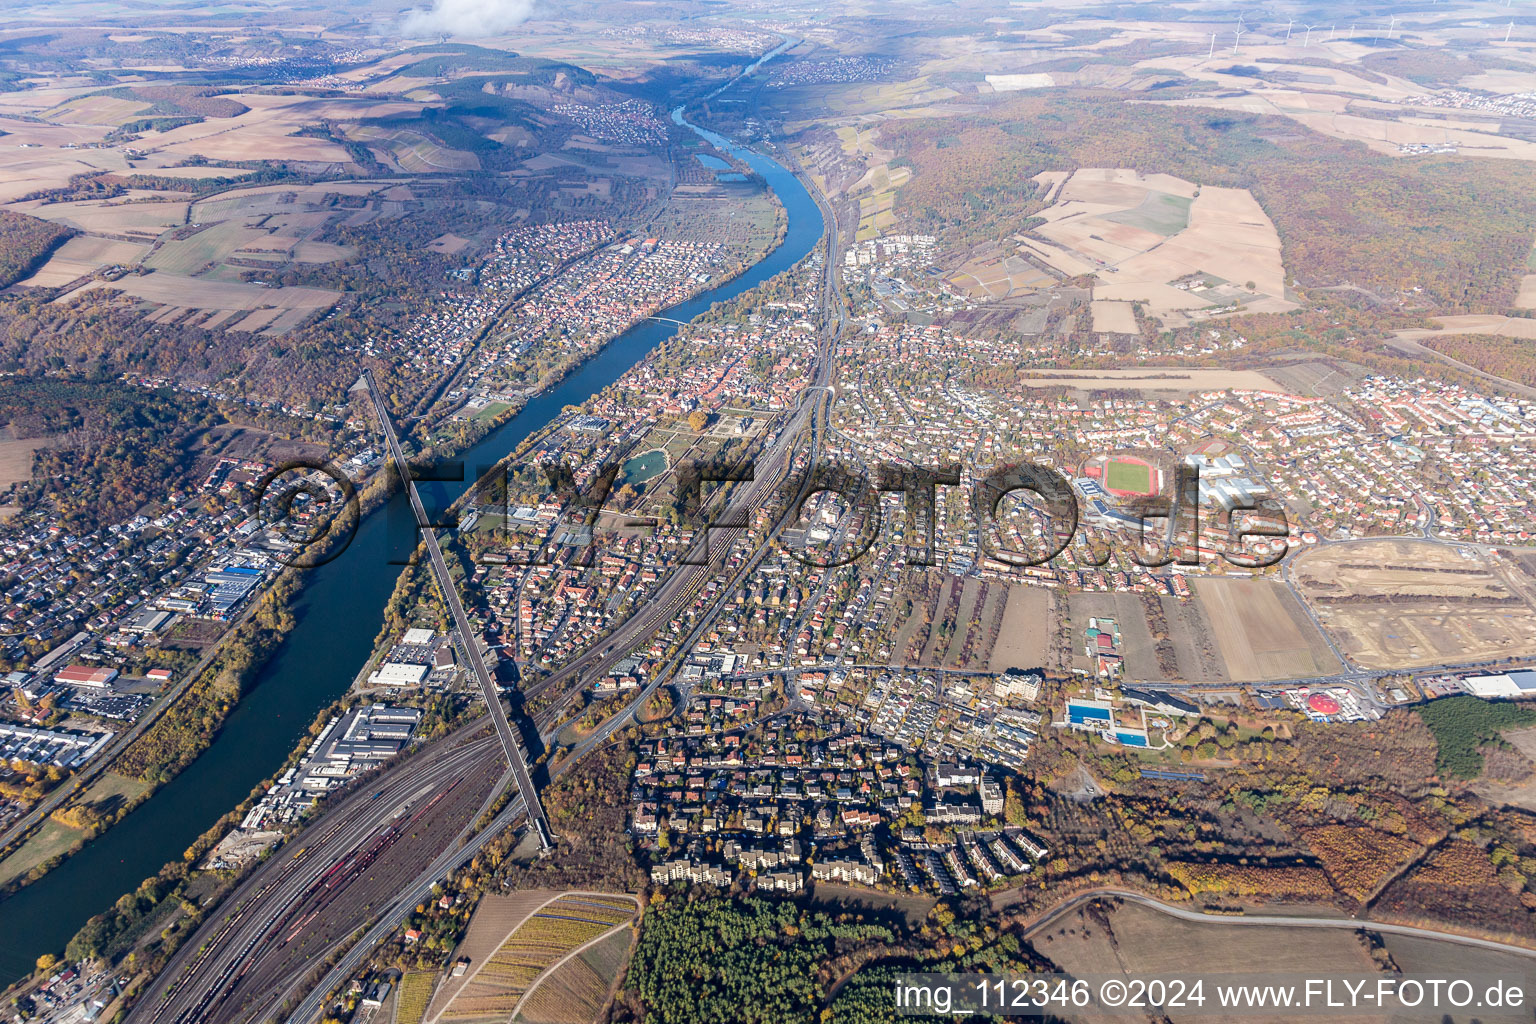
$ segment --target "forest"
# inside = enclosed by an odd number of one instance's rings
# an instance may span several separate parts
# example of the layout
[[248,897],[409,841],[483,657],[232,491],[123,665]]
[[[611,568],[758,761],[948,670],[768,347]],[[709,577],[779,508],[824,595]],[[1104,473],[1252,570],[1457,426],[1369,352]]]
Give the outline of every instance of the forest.
[[817,1019],[842,1024],[874,1024],[894,1019],[893,978],[898,972],[1010,972],[1043,966],[985,903],[938,903],[920,923],[873,907],[865,913],[759,896],[655,894],[643,918],[641,935],[612,1019],[657,1024],[714,1024],[723,1020],[754,1024],[800,1024]]
[[62,442],[36,451],[33,483],[22,493],[23,503],[50,498],[57,506],[61,520],[73,529],[90,530],[108,522],[122,521],[147,502],[163,497],[190,467],[190,458],[183,445],[190,431],[222,421],[218,412],[205,402],[132,387],[113,381],[84,381],[49,378],[11,378],[0,382],[0,423],[19,437],[62,436]]
[[819,966],[850,944],[892,941],[895,936],[884,926],[834,923],[823,914],[809,915],[794,903],[752,898],[734,901],[716,897],[691,900],[668,897],[650,906],[627,980],[644,1008],[644,1024],[687,1024],[735,1020],[753,1024],[797,1024],[809,1018],[824,993],[814,977]]
[[75,233],[72,229],[38,218],[8,210],[0,210],[0,290],[31,274],[43,264],[51,252],[60,244]]
[[1536,341],[1501,336],[1472,334],[1468,335],[1442,335],[1418,339],[1421,345],[1482,371],[1525,386],[1536,386]]
[[1502,743],[1501,733],[1507,729],[1536,724],[1536,709],[1508,702],[1487,701],[1476,697],[1467,696],[1441,699],[1429,703],[1418,709],[1418,714],[1434,735],[1437,745],[1436,770],[1444,776],[1462,780],[1475,778],[1481,773],[1484,763],[1483,746]]

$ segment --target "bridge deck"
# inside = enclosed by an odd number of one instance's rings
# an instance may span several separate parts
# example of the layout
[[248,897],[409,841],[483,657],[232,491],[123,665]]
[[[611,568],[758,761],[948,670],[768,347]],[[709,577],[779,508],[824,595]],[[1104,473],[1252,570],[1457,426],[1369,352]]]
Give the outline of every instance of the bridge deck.
[[530,823],[534,826],[542,848],[548,850],[552,844],[552,837],[542,805],[527,769],[525,756],[509,722],[494,682],[490,676],[431,524],[419,495],[380,392],[370,370],[364,372],[362,380],[375,407],[391,458],[403,482],[429,555],[433,572],[460,639],[462,649],[480,688],[519,791],[524,798]]

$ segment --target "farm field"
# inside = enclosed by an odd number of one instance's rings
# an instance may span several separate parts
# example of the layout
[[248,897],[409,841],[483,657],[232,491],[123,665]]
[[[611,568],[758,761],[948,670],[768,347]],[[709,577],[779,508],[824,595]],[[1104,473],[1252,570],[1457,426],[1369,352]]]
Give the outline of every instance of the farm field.
[[[633,920],[640,908],[637,900],[627,895],[578,892],[559,894],[540,894],[543,898],[529,907],[527,900],[490,906],[493,920],[477,935],[474,921],[454,959],[469,956],[472,965],[458,986],[444,985],[428,1010],[427,1024],[502,1024],[511,1018],[525,996],[538,982],[542,974],[584,945]],[[581,977],[581,968],[573,968],[561,985],[587,985],[597,973],[588,964],[589,976]],[[521,916],[507,932],[500,928],[521,911]],[[490,943],[486,939],[501,931],[501,940]],[[598,1002],[599,1009],[606,1000],[606,993]]]
[[443,235],[429,243],[427,248],[435,252],[451,255],[460,251],[470,244],[471,240],[449,233]]
[[[1529,970],[1529,960],[1516,954],[1508,954],[1429,939],[1405,936],[1383,936],[1385,946],[1400,970],[1409,975],[1426,976],[1435,971],[1444,972],[1451,977],[1465,977],[1478,974],[1508,977]],[[1501,1016],[1496,1011],[1479,1015],[1480,1019],[1492,1024],[1496,1021],[1513,1021],[1517,1016],[1511,1012]]]
[[144,173],[161,178],[196,179],[230,179],[243,177],[253,173],[246,169],[226,166],[198,165],[150,168],[138,168]]
[[265,330],[269,334],[282,334],[315,312],[330,308],[340,296],[338,292],[306,287],[265,288],[259,285],[217,281],[162,272],[139,276],[129,276],[113,282],[94,281],[53,301],[66,303],[88,291],[103,288],[118,291],[163,307],[151,318],[153,322],[165,322],[185,317],[187,322],[206,327],[245,330]]
[[250,109],[235,117],[216,117],[163,131],[143,133],[143,140],[160,153],[182,159],[198,154],[213,163],[265,159],[300,161],[351,166],[347,150],[329,139],[294,134],[301,128],[327,118],[352,118],[386,116],[408,105],[358,98],[324,99],[242,92],[239,101]]
[[895,192],[892,188],[869,196],[859,198],[859,215],[860,219],[855,238],[860,241],[877,237],[886,229],[896,224],[893,209],[895,198]]
[[1010,586],[1007,591],[1007,602],[998,639],[991,652],[988,670],[1000,673],[1010,668],[1038,668],[1044,665],[1050,648],[1052,595],[1046,588],[1023,586]]
[[146,113],[148,102],[105,96],[70,97],[65,90],[20,91],[9,111],[25,117],[0,117],[0,130],[7,132],[7,146],[27,145],[27,151],[7,158],[6,177],[0,192],[0,201],[9,201],[36,190],[64,185],[72,176],[94,170],[121,174],[139,170],[151,173],[198,155],[218,166],[222,162],[264,159],[283,159],[342,165],[350,163],[346,150],[330,140],[295,134],[300,128],[327,118],[380,116],[412,107],[362,98],[331,99],[242,93],[242,103],[251,109],[236,117],[213,117],[167,130],[143,132],[136,148],[152,152],[130,169],[125,150],[103,140],[115,126]]
[[[1331,973],[1370,973],[1375,967],[1361,942],[1350,932],[1321,930],[1297,931],[1180,921],[1136,904],[1123,904],[1100,916],[1081,910],[1060,917],[1032,936],[1033,944],[1064,971],[1077,974],[1119,972],[1126,976],[1174,976],[1198,963],[1202,973],[1316,971]],[[1103,1009],[1084,1019],[1098,1024],[1144,1022],[1144,1014]],[[1322,1021],[1330,1018],[1287,1016],[1291,1021]],[[1173,1013],[1170,1020],[1196,1020]]]
[[398,988],[398,999],[394,1024],[421,1024],[437,977],[435,973],[423,971],[414,971],[404,975],[401,979]]
[[161,243],[144,261],[146,266],[173,274],[196,275],[267,235],[264,231],[247,227],[234,221],[225,221],[206,228],[186,238]]
[[29,110],[27,119],[0,116],[0,131],[4,132],[5,172],[0,184],[0,202],[11,202],[39,190],[63,186],[74,175],[92,171],[123,173],[129,169],[127,161],[122,151],[95,147],[111,128],[107,126],[59,125],[32,119],[33,115]]
[[1529,594],[1498,566],[1462,557],[1455,548],[1423,541],[1387,540],[1331,545],[1305,552],[1292,563],[1293,579],[1337,644],[1356,662],[1366,668],[1395,669],[1536,655],[1536,615],[1529,602]]
[[129,236],[129,241],[151,242],[170,228],[179,227],[186,223],[189,205],[188,201],[163,198],[166,193],[135,190],[115,199],[96,199],[40,205],[31,203],[17,204],[16,209],[44,219],[67,225],[91,234],[109,236]]
[[1090,618],[1113,618],[1118,623],[1122,636],[1121,654],[1126,678],[1134,680],[1156,680],[1165,678],[1156,655],[1156,644],[1149,627],[1140,595],[1132,593],[1081,592],[1071,594],[1069,598],[1073,634],[1072,667],[1092,671],[1092,662],[1082,652],[1082,634]]
[[[1075,172],[1059,187],[1054,204],[1038,214],[1044,221],[1024,243],[1032,255],[1066,276],[1095,273],[1095,330],[1111,330],[1109,315],[1123,319],[1123,313],[1100,313],[1098,301],[1145,302],[1150,314],[1172,325],[1188,322],[1190,311],[1244,305],[1253,311],[1280,312],[1294,307],[1286,300],[1279,234],[1271,220],[1248,190],[1198,185],[1166,174],[1145,176],[1127,169],[1085,168]],[[1203,273],[1207,279],[1176,288],[1174,284]]]
[[1536,143],[1483,131],[1472,131],[1448,126],[1423,124],[1408,116],[1392,120],[1312,108],[1314,103],[1302,94],[1276,90],[1261,98],[1248,93],[1240,97],[1203,98],[1198,101],[1172,101],[1171,105],[1193,105],[1254,113],[1267,113],[1285,116],[1308,128],[1336,139],[1362,143],[1375,152],[1394,157],[1405,157],[1400,146],[1453,143],[1459,155],[1507,159],[1536,160]]
[[60,124],[106,125],[115,126],[132,119],[151,107],[152,103],[148,100],[104,95],[92,95],[68,100],[62,104],[40,115],[44,119]]
[[479,169],[479,159],[472,153],[445,148],[429,137],[408,129],[391,129],[368,125],[361,125],[351,130],[347,136],[355,141],[364,142],[383,161],[392,164],[400,171],[411,173]]
[[1182,964],[1199,963],[1204,971],[1225,972],[1248,970],[1282,971],[1326,968],[1329,972],[1368,971],[1374,967],[1364,946],[1351,932],[1318,929],[1292,933],[1269,929],[1180,920],[1136,904],[1124,904],[1111,910],[1105,919],[1108,930],[1094,924],[1091,914],[1077,912],[1058,918],[1044,934],[1042,951],[1067,971],[1103,970],[1106,964],[1123,964],[1128,971],[1139,973],[1176,972]]
[[993,255],[982,258],[971,259],[948,276],[948,283],[973,298],[984,299],[1000,299],[1054,285],[1056,280],[1020,255]]
[[[930,629],[919,664],[957,668],[985,665],[991,653],[986,647],[992,622],[998,621],[999,614],[1006,615],[1004,604],[1008,599],[1009,587],[967,578],[961,587],[958,605],[954,610],[955,628],[946,639],[938,629]],[[944,601],[947,608],[948,592],[946,588]]]
[[[908,81],[877,83],[796,85],[785,89],[775,97],[777,104],[791,110],[823,110],[831,115],[850,118],[871,115],[886,117],[914,116],[925,107],[938,106],[961,98],[961,94],[945,86],[935,85],[928,76],[920,76]],[[792,135],[817,121],[792,121],[785,124],[785,132]]]
[[591,944],[550,971],[526,993],[512,1019],[517,1024],[590,1024],[597,1020],[618,982],[630,956],[634,935],[633,929],[621,929]]
[[1172,644],[1174,660],[1178,668],[1180,678],[1193,682],[1222,683],[1230,682],[1224,659],[1214,640],[1211,624],[1198,601],[1183,600],[1169,595],[1161,595],[1159,599],[1168,630],[1167,640]]
[[[1468,334],[1497,335],[1506,337],[1536,340],[1536,321],[1529,318],[1482,314],[1469,314],[1437,317],[1432,319],[1441,325],[1438,329],[1408,329],[1394,332],[1394,336],[1413,341],[1443,335]],[[1525,297],[1530,287],[1531,277],[1527,277],[1520,294]],[[1531,300],[1536,303],[1536,295],[1530,295]]]
[[1074,636],[1071,667],[1090,670],[1093,664],[1082,652],[1082,633],[1089,617],[1107,617],[1115,619],[1122,631],[1122,655],[1126,678],[1132,681],[1175,681],[1209,683],[1230,682],[1221,655],[1212,639],[1212,631],[1197,602],[1185,601],[1166,595],[1156,596],[1166,629],[1162,652],[1148,622],[1148,608],[1139,594],[1090,592],[1070,595],[1070,603]]
[[[468,958],[472,969],[489,958],[527,917],[556,894],[547,890],[530,890],[508,895],[488,895],[482,898],[474,913],[464,938],[454,952],[453,959]],[[446,977],[434,995],[426,1011],[426,1019],[433,1021],[453,997],[467,984],[469,977],[467,973],[460,978]]]
[[47,438],[14,439],[0,438],[0,489],[31,479],[34,454],[37,449],[49,443]]
[[65,241],[34,274],[17,283],[22,286],[45,287],[61,287],[102,267],[115,264],[130,266],[137,264],[149,248],[142,243],[84,235],[78,235]]
[[1138,332],[1136,320],[1132,303],[1123,301],[1096,299],[1090,304],[1094,332],[1134,334]]
[[1515,303],[1516,307],[1522,309],[1536,309],[1536,274],[1528,274],[1523,279]]
[[1244,682],[1324,676],[1342,669],[1328,649],[1325,641],[1307,619],[1304,611],[1282,585],[1267,579],[1197,578],[1193,585],[1202,610],[1208,620],[1231,682]]
[[[1356,933],[1341,929],[1280,928],[1229,923],[1216,916],[1208,921],[1183,921],[1134,903],[1122,903],[1101,914],[1081,908],[1053,919],[1030,934],[1031,943],[1064,971],[1076,974],[1123,972],[1123,977],[1175,976],[1196,962],[1204,974],[1275,973],[1350,975],[1372,975],[1381,971]],[[1528,958],[1431,939],[1385,934],[1379,939],[1403,975],[1465,977],[1486,974],[1524,975],[1529,969]],[[1141,1022],[1146,1016],[1105,1010],[1081,1018],[1095,1022]],[[1484,1022],[1513,1022],[1523,1017],[1496,1011],[1477,1015]],[[1290,1014],[1287,1021],[1316,1022],[1340,1019],[1320,1014],[1309,1016]],[[1187,1021],[1201,1018],[1173,1013],[1170,1020]]]

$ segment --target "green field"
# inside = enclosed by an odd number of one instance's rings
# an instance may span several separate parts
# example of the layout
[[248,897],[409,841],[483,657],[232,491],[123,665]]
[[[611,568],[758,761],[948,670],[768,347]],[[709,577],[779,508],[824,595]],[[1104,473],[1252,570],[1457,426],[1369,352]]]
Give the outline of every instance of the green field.
[[0,885],[7,884],[13,880],[26,874],[38,865],[65,852],[77,841],[83,837],[83,833],[67,827],[49,817],[26,842],[0,865]]
[[621,931],[613,934],[590,947],[579,955],[604,979],[610,982],[616,979],[629,957],[631,936],[629,932]]
[[108,808],[121,801],[131,801],[138,798],[150,788],[150,784],[139,779],[131,778],[107,770],[92,784],[78,800],[95,805],[100,809]]
[[266,232],[249,229],[239,222],[227,221],[204,229],[184,239],[164,242],[145,258],[144,265],[173,274],[195,275],[210,264],[218,264],[246,244],[266,237]]
[[1192,199],[1159,192],[1151,192],[1136,208],[1103,215],[1103,219],[1135,227],[1165,236],[1172,236],[1188,227]]
[[1106,487],[1112,491],[1121,491],[1148,494],[1152,492],[1151,480],[1152,468],[1140,464],[1117,461],[1109,461],[1106,470]]
[[474,413],[472,418],[476,420],[490,420],[511,408],[511,404],[506,402],[490,402]]

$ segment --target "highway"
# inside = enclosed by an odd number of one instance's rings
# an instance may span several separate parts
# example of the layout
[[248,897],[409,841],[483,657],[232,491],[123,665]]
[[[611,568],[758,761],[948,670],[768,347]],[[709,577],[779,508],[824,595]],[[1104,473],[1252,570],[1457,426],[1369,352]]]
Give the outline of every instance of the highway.
[[423,505],[382,396],[370,370],[365,370],[359,382],[367,391],[372,401],[393,462],[407,493],[425,544],[439,589],[453,619],[461,647],[479,686],[520,794],[524,796],[530,820],[537,832],[541,848],[547,850],[552,846],[552,836],[545,813],[529,773],[521,745],[510,724],[496,686],[484,663],[477,632],[472,629],[433,528]]
[[266,970],[279,968],[294,950],[285,948],[309,928],[317,935],[344,913],[315,920],[330,905],[355,894],[348,892],[385,848],[401,837],[414,838],[409,828],[437,804],[450,788],[495,757],[497,742],[479,720],[367,781],[278,849],[223,903],[223,912],[203,924],[194,938],[185,944],[136,1005],[128,1020],[148,1024],[186,1024],[209,1019],[230,1019],[232,997],[260,998]]

